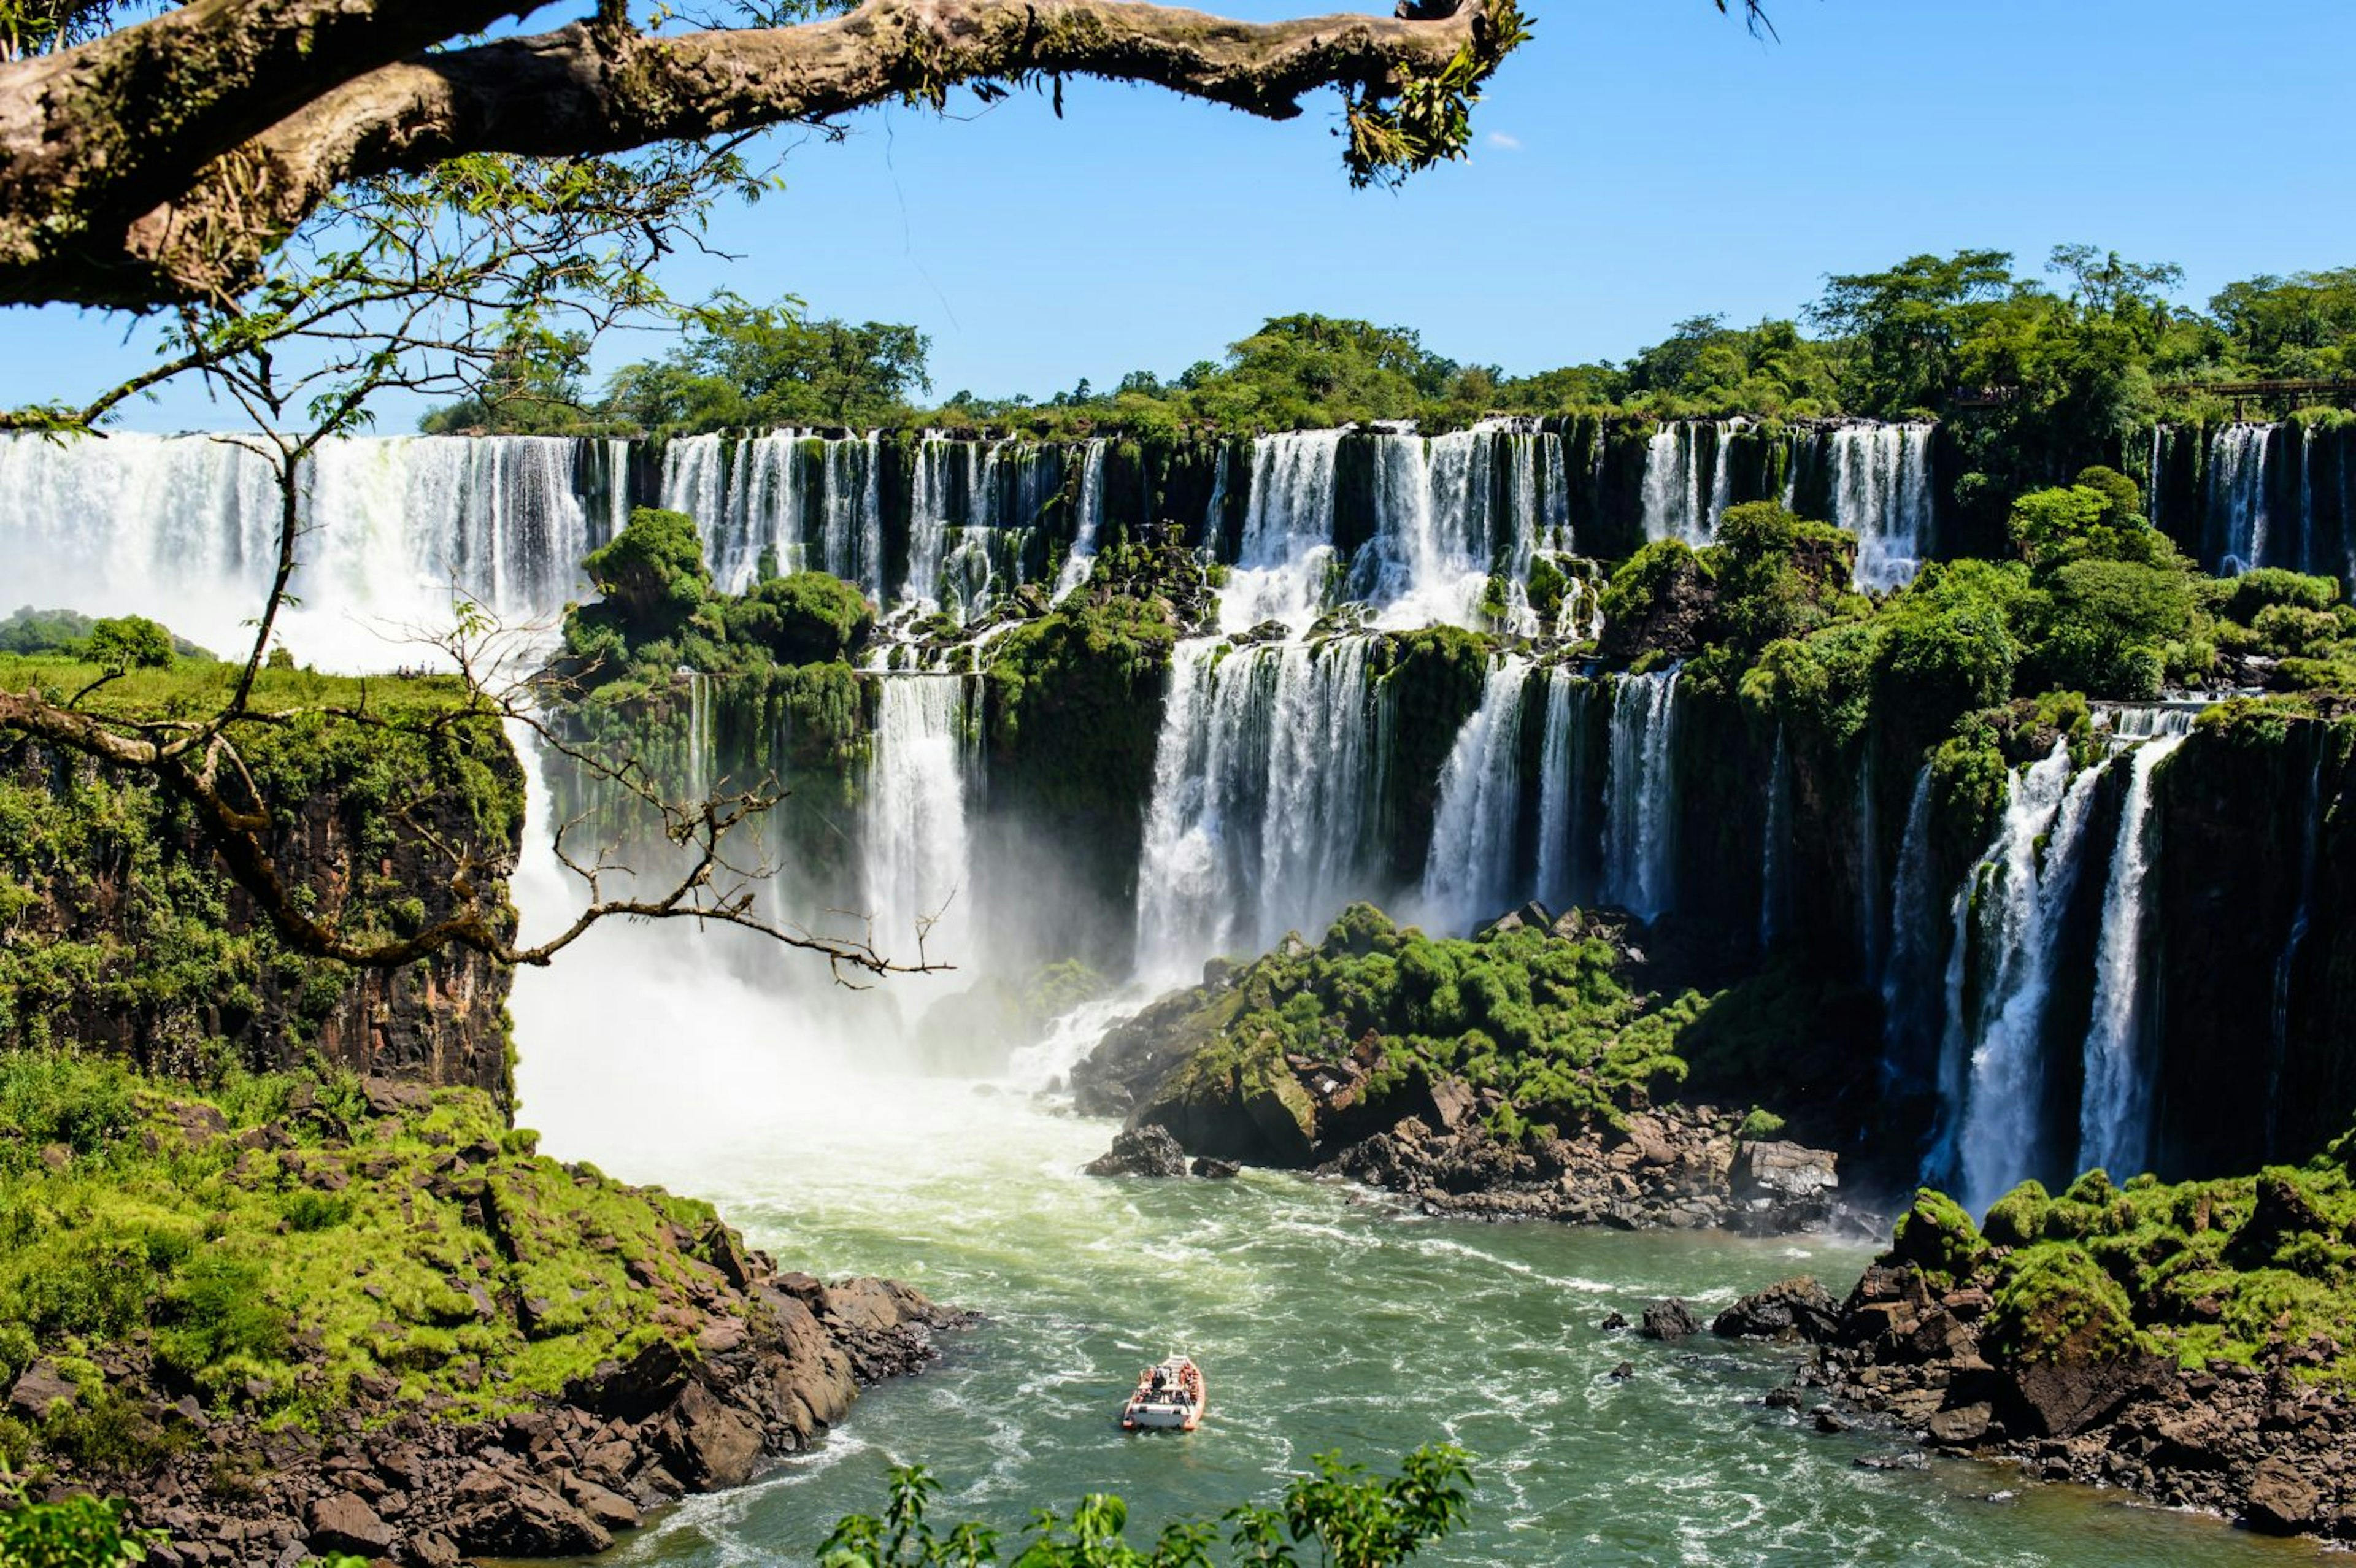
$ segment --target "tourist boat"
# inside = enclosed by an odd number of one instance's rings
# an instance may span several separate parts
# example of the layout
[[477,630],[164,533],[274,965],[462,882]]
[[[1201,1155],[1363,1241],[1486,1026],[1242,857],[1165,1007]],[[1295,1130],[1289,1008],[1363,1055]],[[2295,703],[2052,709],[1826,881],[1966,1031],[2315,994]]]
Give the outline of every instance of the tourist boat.
[[1193,1431],[1199,1425],[1208,1407],[1204,1375],[1189,1357],[1174,1353],[1140,1374],[1138,1386],[1124,1408],[1120,1424],[1126,1432],[1152,1429]]

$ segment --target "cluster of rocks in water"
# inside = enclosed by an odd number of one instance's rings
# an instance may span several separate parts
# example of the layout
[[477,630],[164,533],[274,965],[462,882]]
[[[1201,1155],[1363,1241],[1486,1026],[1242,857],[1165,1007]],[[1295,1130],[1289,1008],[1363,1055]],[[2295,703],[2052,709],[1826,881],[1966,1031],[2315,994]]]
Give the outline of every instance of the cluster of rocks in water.
[[[847,1411],[860,1387],[917,1371],[936,1355],[933,1332],[967,1320],[897,1284],[866,1277],[830,1283],[777,1270],[761,1253],[746,1251],[742,1276],[711,1292],[687,1329],[692,1349],[656,1339],[623,1364],[606,1364],[555,1399],[494,1420],[439,1420],[434,1405],[400,1406],[388,1379],[319,1432],[206,1414],[191,1397],[166,1403],[138,1356],[114,1352],[101,1362],[113,1389],[149,1388],[145,1417],[193,1439],[131,1493],[133,1521],[167,1535],[145,1559],[159,1568],[215,1564],[298,1564],[334,1552],[423,1568],[448,1568],[466,1558],[568,1555],[601,1552],[648,1511],[690,1493],[741,1485],[776,1458],[799,1452]],[[75,1384],[45,1361],[27,1370],[8,1392],[8,1413],[36,1421],[80,1397]],[[47,1489],[62,1496],[94,1481],[61,1466]]]
[[[2356,1403],[2305,1375],[2333,1359],[2337,1347],[2316,1341],[2276,1346],[2262,1366],[2216,1360],[2190,1371],[2166,1358],[2105,1349],[2066,1334],[2031,1352],[2011,1350],[1989,1331],[1992,1300],[1984,1279],[1942,1280],[1936,1269],[1904,1255],[1902,1244],[1872,1264],[1844,1301],[1810,1276],[1789,1278],[1740,1300],[1708,1322],[1710,1334],[1804,1348],[1788,1383],[1767,1392],[1764,1403],[1810,1416],[1818,1430],[1834,1434],[1863,1422],[1913,1439],[1929,1451],[2018,1464],[2030,1478],[2127,1489],[2167,1505],[2224,1514],[2265,1532],[2356,1539],[2356,1463],[2346,1436],[2356,1425]],[[1674,1346],[1704,1332],[1704,1321],[1688,1302],[1674,1298],[1643,1305],[1634,1322],[1615,1311],[1598,1327]],[[1920,1468],[1927,1460],[1919,1451],[1862,1455],[1856,1463],[1874,1469]],[[1612,1376],[1633,1376],[1635,1363],[1622,1362]]]
[[[1838,1198],[1837,1155],[1789,1142],[1743,1138],[1740,1118],[1711,1107],[1663,1107],[1629,1115],[1622,1126],[1592,1125],[1569,1136],[1527,1141],[1499,1137],[1487,1124],[1502,1097],[1452,1079],[1414,1085],[1408,1100],[1420,1107],[1368,1136],[1315,1151],[1308,1169],[1404,1194],[1427,1213],[1481,1219],[1538,1219],[1622,1228],[1726,1229],[1755,1234],[1821,1229],[1853,1217]],[[1106,1155],[1086,1168],[1093,1175],[1168,1177],[1193,1171],[1197,1176],[1232,1175],[1236,1162],[1194,1152],[1177,1130],[1134,1115]],[[1303,1061],[1293,1064],[1302,1084],[1331,1105],[1363,1080],[1330,1064]]]

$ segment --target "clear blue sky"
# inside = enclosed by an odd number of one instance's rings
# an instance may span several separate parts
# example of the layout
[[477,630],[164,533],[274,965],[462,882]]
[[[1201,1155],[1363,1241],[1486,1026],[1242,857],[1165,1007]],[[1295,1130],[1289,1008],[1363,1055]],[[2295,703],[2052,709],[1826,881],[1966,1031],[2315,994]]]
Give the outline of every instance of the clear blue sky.
[[[1331,93],[1280,126],[1143,90],[1074,82],[1059,123],[1044,96],[1020,95],[984,112],[963,101],[948,119],[899,109],[860,116],[846,144],[802,145],[786,162],[787,192],[722,218],[714,239],[742,260],[682,263],[670,281],[686,293],[724,285],[755,299],[798,293],[816,314],[916,323],[932,336],[936,392],[1047,393],[1087,377],[1101,387],[1134,367],[1172,374],[1282,312],[1313,310],[1414,325],[1435,350],[1519,372],[1633,352],[1690,314],[1788,315],[1817,293],[1824,274],[1973,244],[2008,248],[2033,264],[2057,241],[2084,240],[2186,268],[2188,299],[2256,272],[2356,263],[2356,210],[2341,165],[2356,5],[2329,0],[1770,0],[1781,43],[1756,42],[1704,0],[1529,0],[1537,37],[1507,64],[1475,117],[1480,141],[1470,163],[1421,176],[1398,193],[1351,191],[1340,172]],[[88,392],[109,372],[145,362],[115,320],[55,311],[0,314],[0,403]],[[179,429],[222,420],[185,396],[131,412],[133,427]],[[1299,14],[1311,7],[1241,0],[1237,15]],[[608,366],[650,347],[642,338],[600,355]]]

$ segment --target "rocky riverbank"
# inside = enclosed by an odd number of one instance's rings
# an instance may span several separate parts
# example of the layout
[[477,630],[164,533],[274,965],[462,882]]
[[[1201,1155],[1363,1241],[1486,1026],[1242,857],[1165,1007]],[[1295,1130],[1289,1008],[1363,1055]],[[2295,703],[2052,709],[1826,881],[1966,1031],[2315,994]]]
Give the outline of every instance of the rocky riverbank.
[[[216,1420],[190,1395],[169,1401],[169,1381],[134,1349],[99,1358],[112,1416],[140,1423],[177,1452],[125,1489],[134,1523],[165,1533],[146,1560],[164,1568],[199,1564],[299,1563],[316,1555],[348,1553],[420,1568],[448,1568],[466,1558],[567,1555],[602,1551],[646,1513],[687,1494],[741,1485],[780,1458],[799,1453],[845,1413],[860,1387],[917,1371],[935,1355],[933,1333],[961,1319],[902,1285],[869,1278],[831,1283],[775,1271],[758,1253],[745,1253],[743,1284],[714,1282],[676,1321],[688,1345],[658,1339],[625,1363],[606,1363],[583,1382],[495,1419],[444,1421],[437,1401],[413,1409],[379,1387],[317,1429],[279,1427],[236,1414]],[[53,1362],[40,1361],[17,1379],[7,1402],[13,1416],[55,1427],[86,1418],[80,1387]],[[121,1487],[122,1470],[52,1462],[42,1492]]]
[[128,1499],[134,1521],[166,1535],[148,1559],[165,1567],[296,1563],[337,1552],[426,1568],[476,1557],[588,1553],[680,1495],[734,1486],[815,1441],[869,1383],[917,1371],[935,1355],[936,1335],[967,1320],[902,1285],[872,1278],[827,1282],[778,1268],[700,1203],[539,1156],[478,1092],[377,1081],[243,1080],[212,1097],[83,1058],[0,1058],[8,1103],[27,1111],[20,1136],[0,1136],[0,1456],[43,1496],[81,1489]]
[[[1949,1201],[1926,1192],[1900,1223],[1894,1243],[1837,1305],[1811,1281],[1784,1282],[1720,1315],[1717,1332],[1806,1342],[1815,1348],[1774,1402],[1858,1413],[1951,1454],[2017,1462],[2031,1478],[2126,1488],[2164,1504],[2220,1513],[2262,1531],[2356,1540],[2356,1403],[2349,1392],[2345,1303],[2287,1289],[2282,1249],[2310,1252],[2330,1217],[2301,1189],[2310,1173],[2279,1169],[2254,1181],[2140,1187],[2131,1198],[2093,1176],[2060,1200],[2025,1188],[1997,1206],[1985,1235]],[[2142,1255],[2190,1285],[2189,1323],[2173,1323],[2168,1280],[2131,1296],[2098,1259],[2130,1231]],[[2189,1194],[2201,1252],[2224,1268],[2188,1264],[2168,1230],[2136,1207]],[[2063,1210],[2102,1196],[2108,1226]]]

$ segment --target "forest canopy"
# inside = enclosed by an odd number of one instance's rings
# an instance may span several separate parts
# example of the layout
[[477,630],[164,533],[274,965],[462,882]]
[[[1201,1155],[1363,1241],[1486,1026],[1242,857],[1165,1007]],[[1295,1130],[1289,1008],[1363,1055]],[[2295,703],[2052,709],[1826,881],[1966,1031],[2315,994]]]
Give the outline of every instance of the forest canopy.
[[1233,432],[1406,419],[1445,429],[1487,415],[1613,411],[1652,416],[1938,418],[1968,410],[2009,439],[2065,452],[2116,438],[2142,420],[2202,412],[2203,385],[2247,380],[2356,379],[2356,266],[2232,283],[2198,309],[2173,300],[2179,268],[2132,261],[2083,244],[2055,247],[2041,275],[2022,274],[2006,251],[1912,257],[1879,272],[1828,276],[1823,293],[1796,316],[1737,327],[1717,314],[1691,316],[1623,362],[1601,361],[1513,375],[1497,366],[1457,360],[1425,344],[1416,329],[1306,313],[1282,315],[1172,376],[1141,368],[1101,388],[1087,379],[1053,394],[983,397],[965,389],[929,405],[928,340],[915,326],[801,317],[788,306],[722,300],[693,322],[669,354],[621,368],[590,395],[581,345],[559,344],[520,353],[513,396],[435,411],[427,429],[521,432],[574,430],[667,435],[766,425],[1001,427],[1050,435],[1108,427],[1143,432],[1200,426]]

